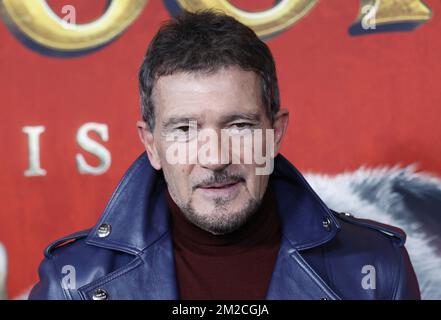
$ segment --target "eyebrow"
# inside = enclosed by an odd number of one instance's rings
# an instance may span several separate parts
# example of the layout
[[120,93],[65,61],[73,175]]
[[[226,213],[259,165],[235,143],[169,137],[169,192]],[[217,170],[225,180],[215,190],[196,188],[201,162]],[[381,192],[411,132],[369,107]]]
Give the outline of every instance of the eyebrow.
[[236,113],[225,116],[222,119],[222,123],[227,123],[232,122],[238,120],[246,120],[259,122],[261,119],[261,115],[258,113],[246,113],[238,112],[240,113]]

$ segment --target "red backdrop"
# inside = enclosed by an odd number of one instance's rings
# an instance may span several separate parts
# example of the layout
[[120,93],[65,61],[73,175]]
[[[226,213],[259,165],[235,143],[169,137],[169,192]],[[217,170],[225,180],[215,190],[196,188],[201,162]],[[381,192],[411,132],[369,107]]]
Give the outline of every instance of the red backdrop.
[[[25,290],[37,280],[37,270],[44,246],[56,238],[93,225],[98,218],[122,174],[143,148],[138,140],[135,123],[139,116],[137,85],[137,71],[148,44],[162,22],[171,16],[162,1],[150,0],[137,20],[116,40],[97,51],[78,57],[63,58],[44,55],[23,45],[4,24],[0,22],[0,146],[1,154],[0,195],[0,240],[6,247],[9,257],[8,294],[13,297]],[[408,32],[386,32],[352,37],[347,31],[359,11],[359,1],[326,0],[321,2],[295,25],[267,41],[276,59],[281,90],[282,105],[291,111],[290,125],[282,152],[301,170],[332,173],[355,169],[362,165],[408,164],[418,162],[421,169],[441,175],[440,139],[441,133],[441,54],[441,2],[437,0],[423,1],[432,9],[433,18],[415,30]],[[102,142],[98,136],[90,135],[108,149],[112,156],[112,164],[107,172],[98,176],[79,174],[74,156],[80,152],[92,166],[99,161],[76,145],[76,134],[79,127],[89,121],[108,124],[110,141]],[[25,177],[24,172],[28,167],[27,137],[22,131],[22,127],[42,125],[47,129],[40,137],[41,165],[47,172],[45,176]],[[77,9],[77,23],[89,21],[101,15],[106,1],[54,0],[48,2],[56,13],[63,4],[74,4]],[[238,1],[231,1],[247,9],[266,9],[273,1]]]

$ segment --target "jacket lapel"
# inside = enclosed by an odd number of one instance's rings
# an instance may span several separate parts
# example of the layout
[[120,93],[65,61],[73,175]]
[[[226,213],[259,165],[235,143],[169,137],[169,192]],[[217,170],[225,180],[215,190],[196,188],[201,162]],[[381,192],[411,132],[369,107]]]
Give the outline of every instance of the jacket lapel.
[[331,300],[340,299],[336,293],[331,290],[325,282],[301,256],[301,251],[321,245],[334,238],[340,228],[338,223],[327,207],[312,189],[297,169],[288,161],[281,156],[276,158],[275,170],[271,178],[271,185],[276,196],[278,211],[282,221],[282,227],[283,237],[267,295],[267,299],[293,299],[297,300],[308,299],[318,300],[323,299]]
[[173,254],[172,242],[169,233],[166,233],[160,240],[140,254],[124,267],[95,281],[80,289],[80,294],[83,299],[91,300],[96,291],[101,289],[105,290],[108,295],[108,299],[117,300],[127,299],[132,300],[178,300],[178,294]]
[[340,299],[315,272],[301,256],[298,251],[294,249],[289,245],[287,240],[282,240],[282,243],[273,273],[269,288],[267,294],[266,299],[271,300],[335,300]]

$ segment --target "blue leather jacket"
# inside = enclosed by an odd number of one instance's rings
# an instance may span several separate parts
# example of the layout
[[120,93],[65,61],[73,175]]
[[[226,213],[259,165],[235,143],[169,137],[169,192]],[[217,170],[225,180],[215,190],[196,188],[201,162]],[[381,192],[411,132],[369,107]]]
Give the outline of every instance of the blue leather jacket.
[[[404,245],[406,236],[401,229],[366,220],[357,219],[346,213],[338,213],[328,209],[294,166],[280,155],[275,158],[275,168],[270,180],[276,196],[278,210],[283,226],[281,244],[267,294],[267,299],[419,299],[420,295],[417,280]],[[166,187],[162,172],[152,168],[144,152],[131,166],[120,182],[98,223],[92,229],[76,233],[53,243],[45,249],[45,258],[39,268],[40,280],[30,293],[30,299],[179,299],[175,273],[172,242],[169,226],[169,214],[163,193]]]

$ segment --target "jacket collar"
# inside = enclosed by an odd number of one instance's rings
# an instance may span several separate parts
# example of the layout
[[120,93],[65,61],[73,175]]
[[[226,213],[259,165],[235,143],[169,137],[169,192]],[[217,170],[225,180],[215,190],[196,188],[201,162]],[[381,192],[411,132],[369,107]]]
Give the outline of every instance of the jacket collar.
[[[169,215],[164,194],[166,184],[162,172],[154,169],[150,164],[144,151],[131,166],[119,183],[101,217],[86,239],[86,243],[97,246],[125,252],[132,254],[138,254],[150,246],[169,231]],[[276,195],[278,210],[282,221],[284,237],[295,250],[302,250],[314,247],[327,242],[333,238],[339,229],[339,225],[330,211],[309,185],[297,169],[286,159],[281,154],[275,158],[274,169],[270,180]],[[99,237],[99,230],[103,225],[110,226],[110,233],[104,237]]]
[[338,222],[330,210],[313,190],[300,172],[285,158],[279,154],[275,159],[275,169],[271,178],[271,182],[274,189],[277,201],[278,212],[281,217],[283,226],[283,235],[290,243],[295,250],[303,250],[315,247],[330,241],[337,233],[340,227]]

